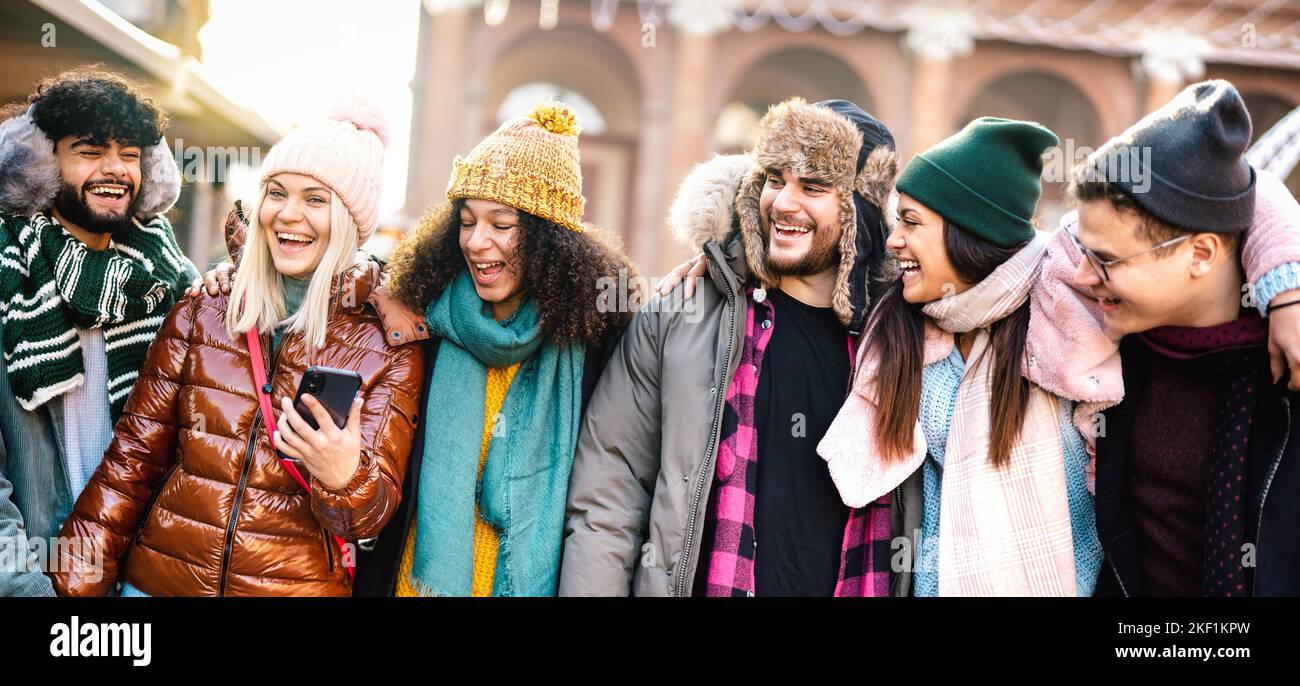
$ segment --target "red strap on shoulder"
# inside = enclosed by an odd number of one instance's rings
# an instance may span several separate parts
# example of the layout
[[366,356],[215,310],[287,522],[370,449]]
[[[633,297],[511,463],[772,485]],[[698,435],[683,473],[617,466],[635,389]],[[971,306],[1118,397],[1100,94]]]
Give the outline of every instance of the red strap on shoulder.
[[[245,333],[252,365],[256,392],[263,420],[272,449],[276,450],[275,436],[277,431],[274,409],[269,391],[260,336],[254,328]],[[305,490],[310,492],[310,486],[305,478],[292,461],[280,458],[280,463],[293,479]],[[345,566],[350,576],[355,576],[354,564],[350,559],[344,559]],[[334,539],[341,552],[346,549],[344,539],[334,534]]]

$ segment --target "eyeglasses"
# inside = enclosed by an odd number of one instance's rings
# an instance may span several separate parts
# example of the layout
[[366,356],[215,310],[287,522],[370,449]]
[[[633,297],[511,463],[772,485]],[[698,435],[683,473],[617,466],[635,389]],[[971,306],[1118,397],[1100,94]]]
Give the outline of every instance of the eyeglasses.
[[1125,257],[1111,260],[1106,260],[1100,257],[1097,253],[1083,245],[1072,231],[1062,228],[1074,244],[1086,257],[1100,278],[1104,282],[1109,280],[1109,268],[1125,261],[1178,243],[1192,237],[1190,233],[1164,242],[1142,251]]

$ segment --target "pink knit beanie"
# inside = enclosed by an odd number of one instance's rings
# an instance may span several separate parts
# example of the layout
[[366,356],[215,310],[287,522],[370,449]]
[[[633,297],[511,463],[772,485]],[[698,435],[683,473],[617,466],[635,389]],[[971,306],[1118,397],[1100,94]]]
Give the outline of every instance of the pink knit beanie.
[[358,245],[364,244],[374,231],[377,222],[383,165],[383,153],[388,141],[387,122],[382,113],[371,103],[356,98],[338,104],[327,118],[295,130],[271,148],[262,164],[260,184],[264,185],[271,176],[285,172],[297,173],[313,177],[328,186],[350,212],[358,227]]

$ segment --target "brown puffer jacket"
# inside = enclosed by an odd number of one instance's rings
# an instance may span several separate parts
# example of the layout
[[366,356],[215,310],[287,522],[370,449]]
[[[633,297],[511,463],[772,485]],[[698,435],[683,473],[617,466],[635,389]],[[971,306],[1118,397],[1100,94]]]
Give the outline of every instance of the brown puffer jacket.
[[[398,506],[416,422],[425,362],[421,345],[411,344],[428,336],[422,321],[376,288],[380,274],[377,264],[354,267],[339,279],[324,348],[309,356],[301,333],[286,334],[269,364],[273,403],[295,393],[303,373],[311,364],[353,370],[362,375],[362,460],[353,478],[342,489],[330,490],[310,476],[310,495],[289,476],[271,449],[254,391],[249,353],[243,340],[232,341],[224,326],[227,295],[184,298],[170,313],[149,352],[104,458],[63,527],[58,571],[51,576],[60,595],[106,595],[119,577],[147,594],[160,596],[351,595],[351,582],[331,533],[352,541],[377,536]],[[270,342],[264,337],[263,349],[270,355]]]

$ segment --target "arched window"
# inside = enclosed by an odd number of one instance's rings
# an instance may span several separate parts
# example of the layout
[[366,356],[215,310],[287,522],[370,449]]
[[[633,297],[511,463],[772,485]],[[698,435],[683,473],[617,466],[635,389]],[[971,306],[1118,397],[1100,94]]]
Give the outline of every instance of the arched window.
[[1043,229],[1054,230],[1066,209],[1065,192],[1073,165],[1083,161],[1083,157],[1104,142],[1097,112],[1085,94],[1065,79],[1050,73],[1031,71],[1007,75],[998,79],[981,90],[966,108],[961,119],[954,125],[959,127],[978,117],[991,116],[1038,122],[1050,129],[1061,139],[1060,148],[1045,160],[1042,195],[1037,212]]
[[607,124],[600,111],[587,97],[576,91],[552,83],[542,82],[531,82],[514,88],[506,95],[496,113],[497,124],[528,114],[537,103],[548,101],[561,101],[570,106],[574,112],[582,128],[583,135],[597,136],[606,132]]
[[[1252,93],[1244,93],[1243,97],[1252,121],[1252,147],[1264,135],[1295,109],[1295,105],[1272,94]],[[1273,148],[1286,147],[1285,151],[1275,150],[1274,154],[1281,154],[1288,160],[1295,159],[1295,147],[1300,146],[1300,142],[1288,132],[1297,130],[1292,126],[1284,137],[1272,141]],[[1296,164],[1283,179],[1294,196],[1300,196],[1300,164]]]
[[791,48],[777,51],[765,56],[750,67],[738,81],[715,126],[714,143],[719,152],[730,153],[750,149],[758,134],[758,122],[769,106],[793,96],[800,96],[811,102],[829,99],[846,99],[871,112],[873,105],[865,86],[850,66],[831,54],[807,48]]

